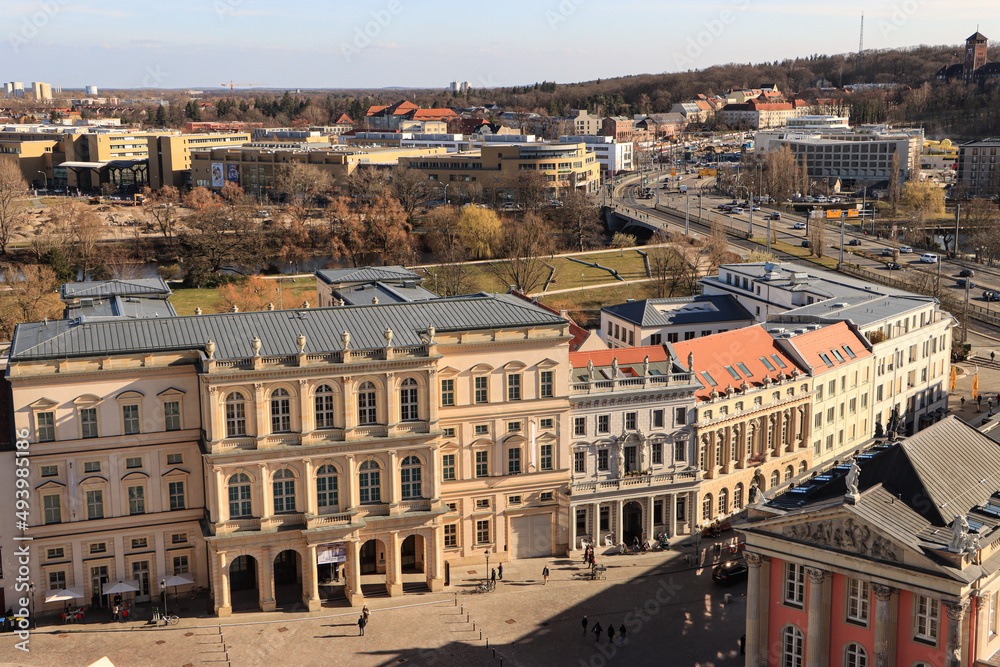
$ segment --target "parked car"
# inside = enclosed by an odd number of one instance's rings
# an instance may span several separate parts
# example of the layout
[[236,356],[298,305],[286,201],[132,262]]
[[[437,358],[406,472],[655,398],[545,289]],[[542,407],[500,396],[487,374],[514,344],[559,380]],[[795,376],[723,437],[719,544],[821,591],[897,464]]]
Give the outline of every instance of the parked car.
[[860,246],[862,243],[860,239],[853,238],[855,239],[850,239],[847,243],[847,245],[852,246]]
[[974,271],[971,269],[962,269],[964,270],[960,271],[958,275],[963,278],[969,278],[974,276]]
[[713,569],[712,575],[713,581],[725,585],[730,585],[741,581],[745,581],[748,577],[748,565],[744,559],[725,561],[717,566]]
[[[802,222],[797,222],[793,224],[793,229],[799,230],[803,230],[806,229],[806,223]],[[776,214],[779,215],[781,214]]]
[[902,246],[898,249],[900,253],[912,253],[913,251],[912,247],[906,246]]
[[920,262],[924,263],[933,264],[938,263],[939,259],[938,255],[934,253],[926,253],[920,256]]
[[993,290],[987,290],[982,293],[983,300],[991,301],[1000,301],[1000,292]]
[[903,265],[895,261],[891,261],[886,263],[887,269],[892,270],[900,270],[905,269]]
[[892,249],[890,248],[885,248],[881,251],[880,255],[884,257],[892,257],[894,253]]
[[801,241],[801,247],[803,247],[807,248],[811,247],[811,243],[810,240],[806,239],[806,240]]
[[758,212],[761,210],[760,206],[756,205],[753,205],[752,207],[752,211]]
[[967,288],[971,289],[975,287],[971,280],[964,278],[958,278],[957,283],[958,287],[963,288]]

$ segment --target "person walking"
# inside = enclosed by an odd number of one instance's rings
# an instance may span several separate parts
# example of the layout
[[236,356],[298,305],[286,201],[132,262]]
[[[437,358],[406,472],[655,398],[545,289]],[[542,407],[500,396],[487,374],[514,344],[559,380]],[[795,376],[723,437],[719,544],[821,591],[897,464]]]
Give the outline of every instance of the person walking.
[[586,634],[588,626],[589,621],[587,616],[582,617],[582,625],[583,633]]
[[613,645],[614,641],[615,628],[613,623],[609,623],[607,630],[609,643]]
[[112,622],[116,622],[119,620],[120,610],[120,605],[116,603],[113,607],[113,611]]
[[499,580],[503,581],[503,566],[501,562],[499,565],[498,563],[497,571]]
[[493,568],[491,572],[491,581],[494,586],[495,586],[497,578],[497,575],[496,568]]
[[996,357],[995,351],[991,351],[990,355],[991,357],[991,362],[995,362],[995,355]]
[[626,638],[627,629],[624,623],[622,623],[619,628],[620,645],[624,645]]
[[965,399],[964,395],[960,398],[961,408],[964,409]]
[[363,605],[362,614],[363,618],[364,616],[365,624],[367,625],[370,616],[370,612],[367,606],[368,605]]
[[359,618],[357,622],[359,629],[359,636],[364,636],[365,633],[366,619],[363,613]]
[[598,622],[593,625],[592,631],[595,636],[595,643],[599,643],[603,634],[603,629],[599,622]]
[[549,569],[546,565],[543,569],[542,573],[543,579],[543,585],[547,584],[550,575],[549,570]]

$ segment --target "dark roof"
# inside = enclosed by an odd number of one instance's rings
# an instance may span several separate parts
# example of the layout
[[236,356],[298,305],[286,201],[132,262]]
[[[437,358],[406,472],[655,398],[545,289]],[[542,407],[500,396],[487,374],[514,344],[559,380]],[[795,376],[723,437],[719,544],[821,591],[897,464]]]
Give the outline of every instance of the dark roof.
[[378,281],[377,282],[347,285],[334,290],[332,295],[343,300],[345,305],[360,305],[371,304],[373,298],[377,298],[379,303],[418,301],[439,298],[437,294],[421,286],[417,283],[405,284],[389,284]]
[[755,317],[732,295],[701,295],[694,297],[684,297],[653,299],[630,302],[604,307],[602,311],[629,322],[646,327],[723,322],[746,320],[751,323]]
[[18,324],[9,354],[12,362],[31,359],[60,359],[68,357],[162,351],[203,349],[209,338],[217,344],[216,359],[252,357],[251,342],[256,335],[262,342],[261,354],[266,356],[297,354],[296,338],[300,332],[307,337],[306,352],[311,353],[342,351],[341,332],[346,330],[351,334],[350,350],[385,348],[384,332],[387,327],[393,330],[393,347],[422,345],[421,334],[431,325],[439,331],[461,331],[510,327],[565,324],[565,319],[513,296],[483,294],[404,303],[186,316],[158,319],[120,319],[95,322],[67,320]]
[[318,278],[329,284],[339,284],[359,282],[365,282],[411,280],[422,282],[423,277],[402,266],[389,266],[375,267],[365,266],[365,267],[319,270],[315,274]]
[[171,303],[165,299],[153,298],[111,296],[110,298],[88,299],[67,305],[64,316],[69,319],[82,317],[89,321],[95,318],[112,318],[116,317],[133,318],[152,318],[175,317],[176,313]]
[[986,37],[977,30],[977,32],[970,36],[966,41],[988,41]]
[[160,295],[165,298],[171,295],[172,291],[161,278],[150,278],[148,279],[112,280],[108,281],[80,282],[64,283],[61,288],[60,294],[61,300],[85,298],[96,298],[116,296],[151,296]]

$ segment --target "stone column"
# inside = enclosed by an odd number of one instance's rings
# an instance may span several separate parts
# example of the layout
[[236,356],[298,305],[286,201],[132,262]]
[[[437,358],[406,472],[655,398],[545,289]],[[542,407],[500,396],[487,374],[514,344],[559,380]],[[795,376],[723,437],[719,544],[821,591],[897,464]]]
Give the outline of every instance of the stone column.
[[655,500],[653,494],[646,497],[646,509],[643,540],[653,540],[654,524],[654,502]]
[[264,396],[264,385],[258,382],[254,384],[254,419],[253,430],[248,429],[249,432],[259,438],[270,433],[269,411]]
[[894,663],[890,659],[890,645],[892,630],[890,619],[890,601],[895,590],[891,587],[879,584],[872,584],[875,600],[874,644],[873,648],[874,658],[873,663],[875,667],[889,667]]
[[669,494],[669,499],[668,512],[669,510],[668,523],[668,529],[669,537],[673,538],[676,534],[677,530],[677,498],[676,494]]
[[210,484],[207,492],[206,505],[210,508],[214,506],[217,508],[217,515],[209,518],[218,524],[229,520],[229,514],[228,491],[221,467],[212,467],[212,476],[209,476]]
[[345,439],[350,437],[350,433],[357,425],[357,409],[353,391],[354,387],[350,377],[343,377],[340,382],[340,389],[339,396],[341,404],[341,413],[343,416],[343,423],[345,431]]
[[216,612],[218,616],[223,617],[231,616],[232,612],[230,587],[229,564],[226,556],[226,552],[218,552],[217,557],[217,564],[219,575],[218,585],[220,590],[216,591],[215,600],[217,601],[216,608]]
[[945,667],[959,667],[963,664],[962,659],[964,648],[962,639],[963,635],[963,623],[968,604],[964,602],[944,602],[948,620],[947,636],[945,654]]
[[306,604],[309,611],[318,611],[321,606],[320,596],[319,598],[317,555],[316,545],[308,545],[308,563],[304,565],[304,570],[307,575],[308,586],[303,586],[303,602]]
[[400,500],[401,489],[399,479],[399,464],[397,450],[390,450],[388,453],[388,466],[386,472],[386,481],[385,492],[383,496],[383,502],[389,503],[390,514],[394,513],[398,508],[398,504]]
[[808,601],[808,613],[806,641],[806,664],[818,666],[828,663],[828,654],[824,649],[829,630],[828,613],[829,606],[823,604],[823,585],[828,573],[823,570],[807,567],[806,572],[809,580]]
[[427,571],[427,582],[428,586],[432,592],[437,592],[443,590],[444,583],[443,566],[443,526],[439,525],[431,528],[429,539],[425,539],[425,545],[429,562],[424,564]]
[[385,385],[386,389],[384,394],[385,400],[385,412],[382,420],[386,425],[390,432],[399,424],[399,413],[396,383],[394,377],[394,373],[385,373]]
[[391,531],[388,547],[386,570],[386,585],[387,591],[390,596],[397,596],[402,594],[401,566],[400,557],[400,541],[398,531]]
[[299,410],[299,420],[300,418],[299,428],[300,434],[309,433],[315,429],[314,418],[314,411],[311,409],[312,405],[309,394],[309,384],[307,380],[301,379],[299,382],[299,394],[298,398]]
[[769,602],[771,560],[769,556],[761,555],[760,584],[758,595],[758,617],[761,621],[758,628],[758,645],[757,666],[762,667],[768,666],[768,657],[769,647],[768,643],[769,631],[769,625],[768,621],[770,609]]
[[306,513],[314,515],[318,514],[318,502],[316,490],[315,470],[314,465],[311,459],[303,459],[303,469],[304,473],[301,485],[299,485],[305,495],[305,502],[304,504]]
[[623,501],[619,500],[613,501],[614,517],[614,524],[613,529],[615,545],[621,545],[623,538],[623,528],[622,524],[623,520]]
[[568,551],[572,552],[577,550],[576,515],[579,506],[571,504],[569,510],[569,540]]
[[[745,650],[747,667],[758,667],[757,657],[761,649],[760,643],[761,627],[760,598],[762,593],[761,576],[761,570],[763,561],[761,555],[753,552],[745,552],[745,556],[749,569],[747,596],[746,627],[746,637]],[[764,648],[766,652],[766,642]]]
[[261,571],[258,579],[259,587],[260,604],[262,611],[274,611],[276,607],[274,595],[273,576],[273,559],[270,548],[266,547],[261,549],[261,557],[258,562]]
[[600,546],[601,539],[600,512],[600,503],[595,502],[591,504],[590,514],[592,530],[591,531],[591,538],[596,552],[598,546]]
[[361,583],[359,543],[355,540],[347,541],[347,560],[344,573],[345,581],[345,595],[349,604],[354,607],[364,604],[364,597],[361,586]]
[[273,514],[273,497],[271,485],[269,478],[269,472],[265,463],[258,463],[258,473],[259,487],[261,491],[260,495],[261,505],[259,513],[258,511],[259,516],[262,521]]
[[343,493],[343,507],[345,511],[358,506],[359,502],[359,491],[357,481],[355,459],[353,455],[346,456],[342,467],[344,473],[339,481],[342,487],[341,493]]
[[441,497],[441,488],[442,482],[440,468],[440,450],[436,447],[431,447],[427,455],[428,465],[428,474],[430,478],[429,490],[430,492],[429,497],[432,501],[439,501]]

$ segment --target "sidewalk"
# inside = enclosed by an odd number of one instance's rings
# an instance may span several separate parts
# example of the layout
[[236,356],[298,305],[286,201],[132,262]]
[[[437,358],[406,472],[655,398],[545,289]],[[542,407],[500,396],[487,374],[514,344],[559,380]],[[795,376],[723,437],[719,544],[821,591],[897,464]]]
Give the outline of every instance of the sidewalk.
[[[997,399],[1000,394],[1000,346],[997,347],[996,361],[991,360],[990,353],[995,348],[983,347],[973,348],[970,359],[953,365],[958,371],[955,390],[950,392],[948,406],[952,414],[979,429],[985,422],[995,421],[1000,409]],[[972,399],[972,382],[978,368],[979,393],[982,397],[981,408]],[[993,415],[990,421],[989,399],[992,399]],[[962,403],[963,396],[965,400],[963,407]]]

